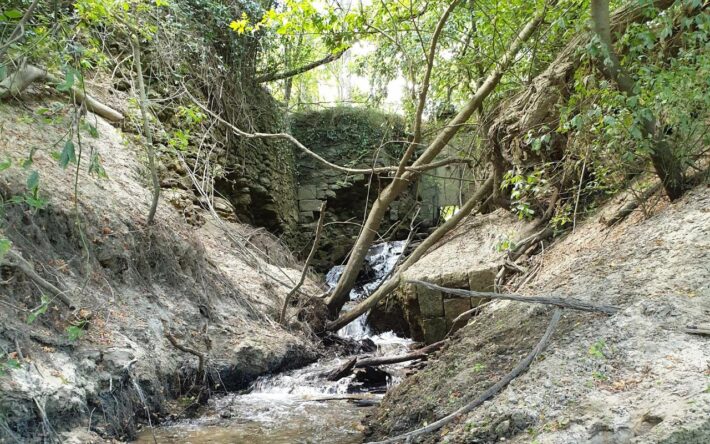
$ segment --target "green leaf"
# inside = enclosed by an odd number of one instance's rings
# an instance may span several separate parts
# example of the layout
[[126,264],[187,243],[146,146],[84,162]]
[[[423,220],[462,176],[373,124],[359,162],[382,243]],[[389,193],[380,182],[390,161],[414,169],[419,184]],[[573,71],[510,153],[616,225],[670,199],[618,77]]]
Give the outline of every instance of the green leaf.
[[96,174],[96,176],[103,179],[108,178],[107,174],[101,163],[101,159],[99,153],[92,153],[90,160],[89,169],[89,174]]
[[67,166],[70,162],[75,164],[76,162],[75,146],[71,140],[67,140],[61,153],[59,160],[59,165],[65,170]]
[[75,81],[75,77],[74,76],[75,70],[71,69],[66,69],[65,72],[66,73],[65,77],[64,82],[56,86],[56,90],[63,92],[67,92],[71,90],[74,85]]
[[3,13],[7,18],[12,19],[18,19],[22,17],[22,12],[16,9],[13,9],[5,11]]
[[18,369],[20,368],[20,363],[18,360],[10,358],[8,358],[5,364],[7,368]]
[[6,253],[11,249],[12,245],[11,241],[5,238],[0,238],[0,261],[1,261]]
[[12,164],[12,160],[9,158],[5,159],[7,160],[1,161],[0,162],[0,172],[1,172],[9,168]]
[[28,177],[26,185],[28,190],[33,191],[37,190],[39,186],[39,173],[35,170],[33,170]]
[[41,315],[45,314],[48,309],[49,305],[50,299],[43,294],[41,298],[42,303],[39,307],[33,310],[28,316],[26,320],[26,324],[31,324]]
[[67,327],[66,331],[68,338],[70,341],[74,341],[82,337],[84,333],[84,331],[81,327],[72,325],[68,327]]

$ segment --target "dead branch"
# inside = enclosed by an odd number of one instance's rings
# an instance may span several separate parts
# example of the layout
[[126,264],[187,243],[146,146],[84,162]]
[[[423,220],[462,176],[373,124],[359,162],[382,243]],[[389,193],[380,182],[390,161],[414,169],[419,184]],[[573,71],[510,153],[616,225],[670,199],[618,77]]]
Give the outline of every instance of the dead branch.
[[205,354],[190,347],[180,344],[172,333],[171,333],[166,324],[164,320],[163,322],[164,330],[164,335],[173,346],[179,350],[197,357],[198,359],[198,373],[202,375],[206,358]]
[[431,353],[440,349],[446,342],[446,340],[442,340],[407,354],[398,356],[388,356],[359,359],[355,365],[355,368],[367,367],[399,363],[419,359],[424,359]]
[[[0,83],[0,99],[18,96],[30,85],[35,82],[46,82],[52,84],[62,84],[61,80],[48,72],[32,65],[25,65]],[[83,91],[82,88],[72,87],[71,94],[78,104],[84,104],[88,110],[112,122],[118,122],[124,119],[124,116],[119,112],[105,105]]]
[[31,263],[24,259],[20,254],[13,250],[9,250],[6,255],[13,260],[15,266],[23,272],[39,286],[61,301],[71,310],[76,309],[76,305],[71,298],[67,296],[68,290],[62,290],[57,287],[40,276],[34,269]]
[[318,223],[316,228],[315,237],[311,249],[304,265],[300,279],[287,295],[282,306],[279,318],[279,323],[284,324],[287,308],[292,298],[303,284],[307,274],[309,265],[313,258],[316,252],[318,244],[322,234],[325,216],[326,201],[323,201],[320,208],[320,213]]
[[39,2],[39,0],[34,0],[18,23],[13,31],[10,35],[6,42],[3,43],[0,47],[0,59],[4,56],[6,50],[12,45],[20,41],[24,36],[25,26],[34,13],[34,10]]
[[256,83],[261,83],[285,79],[295,76],[340,59],[345,52],[350,48],[348,47],[333,54],[332,53],[320,59],[302,66],[280,73],[271,73],[262,75],[255,78]]
[[[377,167],[369,168],[348,168],[332,163],[308,148],[292,135],[287,133],[261,133],[259,132],[251,133],[244,131],[227,121],[198,101],[183,85],[184,91],[197,106],[212,117],[228,127],[236,134],[242,137],[249,138],[280,139],[286,140],[290,142],[300,150],[318,161],[324,165],[337,171],[350,174],[369,174],[394,173],[398,170],[398,166]],[[408,171],[415,173],[420,173],[443,166],[451,164],[463,163],[469,164],[475,161],[473,159],[452,157],[433,162],[430,161],[425,164],[414,165],[404,168]]]
[[683,331],[688,334],[698,335],[705,336],[710,336],[710,326],[705,326],[701,327],[689,325]]
[[483,292],[443,287],[434,284],[419,280],[408,280],[404,282],[421,286],[455,296],[467,298],[469,297],[493,299],[519,301],[517,302],[536,303],[589,312],[599,312],[611,315],[619,311],[618,307],[606,305],[596,305],[570,298],[549,297],[535,296],[526,296],[511,294],[503,294],[488,292]]
[[337,381],[350,374],[357,363],[358,357],[352,357],[340,366],[328,373],[326,379],[329,381]]
[[560,320],[562,310],[558,308],[554,312],[551,320],[543,336],[531,352],[509,373],[474,400],[447,416],[425,427],[381,441],[367,443],[370,444],[381,444],[394,443],[399,441],[410,440],[415,437],[438,430],[461,415],[471,411],[493,397],[508,385],[511,381],[525,372],[532,362],[547,346]]

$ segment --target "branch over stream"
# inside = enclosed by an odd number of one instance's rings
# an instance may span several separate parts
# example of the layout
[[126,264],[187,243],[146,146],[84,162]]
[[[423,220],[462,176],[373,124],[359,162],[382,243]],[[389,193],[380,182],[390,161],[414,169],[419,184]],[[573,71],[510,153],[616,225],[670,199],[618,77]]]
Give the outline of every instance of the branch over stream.
[[619,311],[619,307],[607,305],[596,305],[575,299],[571,298],[567,298],[535,296],[525,296],[513,294],[503,294],[488,292],[483,292],[459,289],[444,287],[423,281],[417,280],[408,280],[404,282],[421,286],[448,294],[460,297],[471,297],[491,299],[510,300],[528,303],[537,303],[582,311],[593,312],[599,312],[612,315]]

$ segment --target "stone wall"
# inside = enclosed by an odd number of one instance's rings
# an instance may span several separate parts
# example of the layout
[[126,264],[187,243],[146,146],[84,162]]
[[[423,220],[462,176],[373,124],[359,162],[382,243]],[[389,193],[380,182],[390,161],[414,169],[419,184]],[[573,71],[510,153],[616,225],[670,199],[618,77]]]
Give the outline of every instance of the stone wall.
[[[224,179],[215,184],[218,191],[226,197],[233,206],[240,221],[263,227],[275,234],[290,233],[296,229],[298,218],[298,204],[296,194],[296,167],[293,147],[287,141],[275,139],[257,139],[235,138],[227,159],[224,163],[227,172]],[[245,98],[254,118],[254,130],[264,132],[279,132],[285,130],[287,126],[282,111],[274,99],[260,87],[256,86]]]
[[[309,155],[297,151],[296,156],[298,188],[297,192],[299,215],[298,229],[290,243],[300,256],[305,256],[309,250],[322,201],[326,202],[326,228],[312,265],[321,273],[344,260],[360,231],[366,210],[391,179],[385,175],[375,176],[343,173],[327,167]],[[293,135],[312,150],[324,158],[336,164],[356,168],[364,168],[396,164],[403,150],[403,142],[406,138],[402,121],[399,117],[359,108],[337,107],[321,111],[292,115],[291,131]],[[406,236],[409,225],[408,213],[412,215],[415,204],[414,190],[407,192],[391,206],[381,227],[380,234],[386,235],[387,240],[400,239]]]
[[[433,247],[431,251],[404,273],[404,278],[421,280],[452,288],[468,289],[476,291],[492,291],[496,274],[502,262],[504,252],[500,249],[506,240],[515,239],[528,228],[528,224],[521,222],[509,212],[504,210],[498,210],[490,214],[471,216],[441,242]],[[414,339],[429,343],[441,340],[452,327],[458,328],[462,325],[453,326],[453,320],[462,313],[477,306],[481,301],[475,298],[456,298],[441,292],[410,284],[406,284],[398,290],[397,297],[405,308],[405,316],[410,328],[410,333]]]

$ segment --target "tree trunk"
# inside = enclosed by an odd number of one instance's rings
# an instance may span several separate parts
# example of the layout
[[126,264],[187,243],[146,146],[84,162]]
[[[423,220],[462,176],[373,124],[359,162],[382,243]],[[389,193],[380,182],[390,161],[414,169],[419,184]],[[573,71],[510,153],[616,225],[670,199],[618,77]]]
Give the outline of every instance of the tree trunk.
[[[415,171],[407,171],[395,180],[382,191],[374,203],[336,287],[326,303],[332,316],[338,314],[348,299],[348,295],[357,277],[369,248],[374,240],[386,211],[390,204],[406,189],[408,185],[418,180],[419,173]],[[413,164],[414,168],[431,163],[480,106],[488,95],[495,89],[506,70],[515,63],[517,53],[538,27],[543,17],[543,12],[539,12],[529,21],[502,57],[498,66],[489,75],[463,109],[442,129],[417,160]],[[554,0],[550,3],[556,4]]]
[[[673,201],[683,195],[685,181],[683,175],[683,169],[679,158],[674,154],[671,146],[664,139],[662,134],[656,134],[656,119],[652,116],[642,116],[643,136],[652,141],[653,147],[650,155],[654,168],[662,183],[668,197]],[[592,0],[591,7],[594,30],[598,37],[604,53],[608,57],[599,64],[602,71],[606,77],[616,83],[620,91],[629,96],[638,95],[635,91],[635,82],[624,70],[614,49],[611,37],[609,10],[609,0]]]

